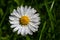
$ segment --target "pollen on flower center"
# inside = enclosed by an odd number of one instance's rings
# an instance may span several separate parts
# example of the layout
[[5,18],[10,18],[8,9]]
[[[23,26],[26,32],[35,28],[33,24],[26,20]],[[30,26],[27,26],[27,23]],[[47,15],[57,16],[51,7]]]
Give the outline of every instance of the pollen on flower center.
[[21,25],[27,25],[29,22],[30,21],[28,16],[22,16],[19,21]]

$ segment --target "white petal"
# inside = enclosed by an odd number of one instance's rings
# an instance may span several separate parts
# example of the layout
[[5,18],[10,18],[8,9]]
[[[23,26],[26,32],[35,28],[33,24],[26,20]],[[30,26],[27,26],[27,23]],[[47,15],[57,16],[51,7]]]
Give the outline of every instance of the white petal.
[[20,34],[22,30],[22,29],[21,25],[17,33],[18,34]]
[[19,18],[13,16],[9,16],[9,19],[12,20],[19,20]]
[[38,26],[40,23],[41,22],[29,22],[32,24]]
[[32,13],[36,13],[36,10],[33,8],[31,9]]
[[32,19],[29,21],[34,22],[39,22],[41,20],[37,18],[33,18],[35,19]]
[[11,25],[12,24],[19,24],[19,21],[13,20],[15,21],[9,21]]
[[38,28],[38,25],[34,24],[31,22],[30,21],[30,25],[35,28]]
[[21,18],[22,15],[21,10],[21,9],[22,8],[17,7],[17,11]]
[[32,16],[31,17],[31,18],[35,18],[39,16],[39,13],[37,13]]
[[28,28],[27,29],[28,31],[27,32],[31,35],[33,35],[32,31]]
[[27,7],[26,5],[25,7],[25,12],[26,12],[28,8]]
[[31,18],[29,19],[40,19],[40,17],[36,16],[35,18],[34,16]]
[[39,15],[34,15],[30,17],[29,17],[31,22],[39,22],[40,21],[40,17],[37,16]]
[[18,25],[12,25],[9,27],[14,28]]
[[33,34],[31,30],[30,32],[30,28],[29,30],[28,26],[25,26],[25,34],[27,35],[28,34],[32,35]]
[[25,28],[23,27],[22,26],[21,35],[25,36]]
[[30,18],[33,14],[31,10],[31,6],[29,6],[29,7],[26,11],[25,15],[28,15]]
[[18,27],[17,27],[13,29],[13,32],[16,32],[18,29]]
[[25,13],[24,12],[24,8],[25,7],[21,6],[21,13],[23,17]]
[[22,29],[18,30],[17,34],[19,35],[21,32],[21,30]]
[[34,32],[38,30],[39,29],[35,29],[32,25],[31,27],[30,23],[28,27],[30,28],[30,30]]
[[36,11],[33,7],[32,10],[30,5],[29,8],[27,10],[25,15],[28,15],[30,17],[34,15]]
[[25,35],[28,34],[27,30],[27,26],[24,27],[25,31],[24,29],[25,32]]
[[20,18],[20,16],[14,8],[13,14],[12,12],[11,15],[15,15],[16,17]]

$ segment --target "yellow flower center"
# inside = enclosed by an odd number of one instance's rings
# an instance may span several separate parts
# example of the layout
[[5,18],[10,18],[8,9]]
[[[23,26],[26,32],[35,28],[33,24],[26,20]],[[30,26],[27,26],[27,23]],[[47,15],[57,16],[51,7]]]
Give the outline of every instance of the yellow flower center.
[[30,21],[28,16],[22,16],[19,21],[21,25],[27,25],[29,22]]

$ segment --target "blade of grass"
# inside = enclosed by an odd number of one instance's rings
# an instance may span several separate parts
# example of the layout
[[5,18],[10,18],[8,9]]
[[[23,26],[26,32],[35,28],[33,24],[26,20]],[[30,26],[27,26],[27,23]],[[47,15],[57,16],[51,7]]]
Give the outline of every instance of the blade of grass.
[[48,9],[48,6],[46,2],[45,1],[45,6],[48,13],[49,19],[51,23],[52,30],[54,30],[54,22],[53,24],[54,16],[52,14],[52,12],[51,12],[55,1],[53,1],[51,5],[50,9]]
[[52,11],[54,3],[56,2],[54,0],[51,5],[50,11]]
[[45,1],[45,5],[49,18],[51,22],[52,16],[52,15],[50,11],[49,10],[47,3]]
[[48,13],[48,15],[51,21],[51,19],[54,19],[51,11],[52,11],[54,3],[56,2],[54,0],[52,3],[50,8],[49,10],[48,5],[46,1],[44,2],[45,4],[45,6]]
[[43,25],[43,27],[41,31],[41,33],[39,39],[40,40],[41,40],[42,36],[44,30],[46,25],[46,20]]

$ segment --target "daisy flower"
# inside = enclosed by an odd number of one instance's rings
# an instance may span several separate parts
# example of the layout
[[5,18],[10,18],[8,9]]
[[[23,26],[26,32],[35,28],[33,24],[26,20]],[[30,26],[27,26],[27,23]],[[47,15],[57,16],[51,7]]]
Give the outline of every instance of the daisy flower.
[[39,20],[40,22],[39,13],[36,13],[36,11],[33,7],[32,9],[30,5],[29,7],[25,6],[26,7],[20,6],[22,7],[17,7],[17,10],[14,9],[12,13],[11,12],[11,16],[9,16],[9,21],[11,25],[10,27],[13,28],[13,32],[16,32],[17,30],[17,34],[19,34],[23,35],[23,36],[28,34],[32,35],[34,31],[35,32],[39,30],[38,29],[39,26],[38,25],[40,24]]

